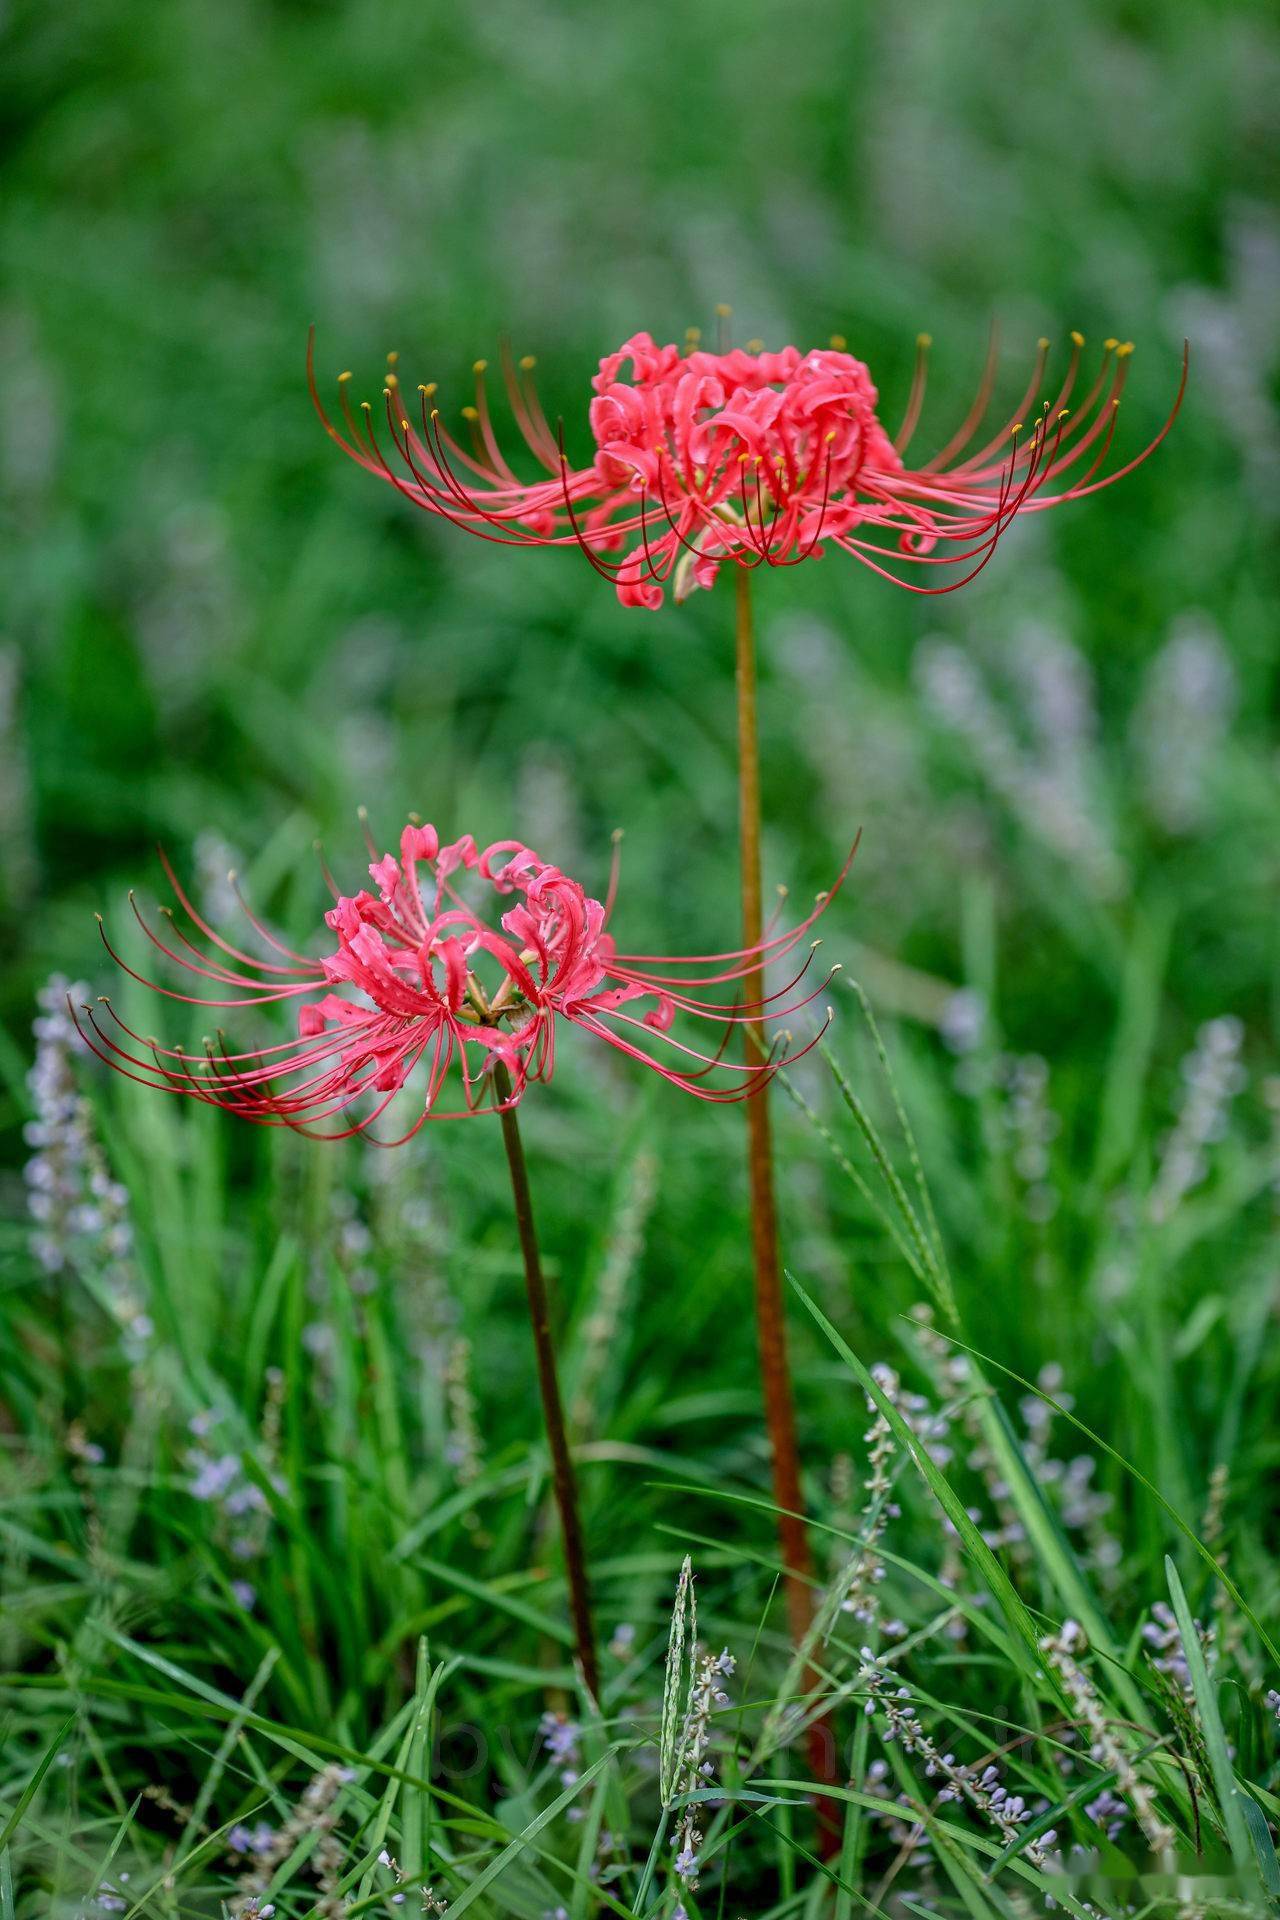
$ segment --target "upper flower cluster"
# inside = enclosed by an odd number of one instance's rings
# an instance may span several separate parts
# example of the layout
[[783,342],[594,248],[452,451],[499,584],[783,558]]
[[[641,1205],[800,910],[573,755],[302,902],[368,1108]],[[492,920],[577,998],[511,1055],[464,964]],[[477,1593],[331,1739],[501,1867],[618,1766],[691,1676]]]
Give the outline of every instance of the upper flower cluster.
[[[226,992],[215,998],[174,991],[138,974],[106,943],[124,971],[171,998],[216,1008],[300,1000],[297,1038],[250,1052],[229,1052],[220,1039],[197,1054],[140,1037],[104,1001],[107,1021],[85,1008],[85,1037],[100,1057],[138,1081],[226,1108],[254,1121],[338,1138],[371,1127],[420,1066],[423,1102],[404,1139],[428,1120],[516,1104],[529,1082],[551,1077],[559,1022],[584,1029],[699,1097],[717,1102],[747,1097],[778,1069],[777,1055],[734,1066],[723,1058],[734,1025],[771,1023],[799,1011],[823,990],[800,990],[809,956],[779,994],[729,1003],[707,989],[755,991],[760,968],[793,952],[827,902],[825,895],[801,924],[748,950],[682,960],[620,955],[606,927],[614,889],[605,904],[519,841],[499,841],[480,851],[471,835],[443,846],[433,826],[409,823],[401,835],[399,853],[374,857],[368,870],[376,888],[338,897],[324,918],[337,946],[316,961],[282,945],[246,907],[253,932],[279,959],[258,958],[227,941],[206,922],[164,862],[174,891],[202,940],[192,940],[170,920],[173,945],[150,927],[134,906],[141,927],[160,952]],[[672,1031],[682,1013],[711,1021],[724,1030],[720,1049],[708,1055]],[[455,1064],[462,1083],[462,1106],[451,1110],[439,1101],[443,1084]],[[511,898],[495,925],[465,896],[463,884],[485,904]],[[494,1083],[499,1064],[509,1077],[510,1093]]]
[[[837,339],[823,351],[679,348],[641,332],[600,362],[588,415],[597,450],[590,466],[571,468],[560,432],[552,434],[533,383],[531,358],[516,363],[504,348],[501,365],[510,406],[527,446],[551,477],[525,483],[509,465],[494,432],[483,361],[475,363],[476,404],[462,408],[469,446],[446,429],[431,386],[421,386],[411,411],[392,359],[384,392],[386,419],[400,465],[389,464],[366,402],[359,421],[348,403],[349,374],[339,380],[345,431],[325,415],[308,358],[312,394],[328,432],[347,453],[424,508],[466,530],[505,544],[579,545],[626,605],[656,608],[669,581],[678,596],[713,583],[721,563],[791,565],[835,546],[892,581],[924,594],[952,590],[981,570],[1017,513],[1050,507],[1108,486],[1142,462],[1164,438],[1181,402],[1187,366],[1169,418],[1151,443],[1121,467],[1105,472],[1132,344],[1107,340],[1099,367],[1074,407],[1084,341],[1074,333],[1068,365],[1055,387],[1045,387],[1050,342],[1042,340],[1030,379],[1012,415],[973,450],[990,409],[997,365],[991,353],[976,398],[960,428],[932,458],[912,467],[905,457],[921,414],[929,337],[919,337],[915,377],[901,424],[891,437],[877,415],[878,394],[867,367]],[[929,586],[903,577],[895,569],[905,564],[945,570]]]
[[[862,477],[900,472],[903,463],[876,416],[877,391],[864,364],[838,348],[802,355],[792,346],[775,353],[693,351],[683,356],[673,344],[660,348],[643,332],[601,363],[588,416],[598,449],[594,466],[603,488],[698,504],[701,524],[687,516],[687,543],[677,562],[677,590],[713,585],[720,559],[767,532],[766,550],[781,559],[813,549],[822,535],[846,532],[860,517],[854,502]],[[637,567],[618,578],[623,603],[656,607],[664,597],[652,570]],[[630,382],[618,377],[629,361]]]

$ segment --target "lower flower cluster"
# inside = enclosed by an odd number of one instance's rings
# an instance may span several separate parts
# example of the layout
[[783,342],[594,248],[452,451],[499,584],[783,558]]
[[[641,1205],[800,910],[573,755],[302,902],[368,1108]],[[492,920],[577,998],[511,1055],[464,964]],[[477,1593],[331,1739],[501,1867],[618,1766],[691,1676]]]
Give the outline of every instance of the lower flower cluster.
[[[402,1132],[377,1144],[400,1144],[430,1120],[514,1106],[530,1083],[551,1079],[558,1035],[565,1025],[584,1031],[703,1101],[743,1100],[815,1042],[796,1047],[787,1033],[766,1050],[758,1039],[811,1006],[831,979],[808,984],[815,941],[780,990],[765,992],[764,968],[793,956],[832,896],[822,894],[808,916],[783,933],[768,932],[755,947],[687,958],[621,954],[608,928],[617,868],[605,903],[519,841],[500,841],[481,850],[470,835],[443,845],[434,827],[410,822],[401,833],[398,856],[369,847],[374,890],[338,895],[324,920],[337,946],[316,960],[286,945],[245,905],[254,954],[226,939],[201,916],[165,861],[165,869],[195,934],[184,932],[166,908],[163,934],[133,909],[153,948],[218,991],[206,996],[175,990],[137,972],[102,933],[120,967],[166,997],[213,1010],[299,1004],[296,1039],[232,1052],[220,1031],[197,1052],[144,1037],[125,1023],[108,999],[76,1016],[87,1044],[112,1066],[144,1084],[224,1108],[252,1121],[334,1139],[373,1128],[413,1077],[422,1085],[418,1109]],[[709,1024],[720,1034],[713,1051],[681,1034],[687,1018]],[[744,1062],[728,1059],[729,1042],[740,1027],[754,1038]],[[460,1081],[461,1103],[451,1106],[442,1094],[452,1071]],[[494,925],[481,909],[510,898]]]

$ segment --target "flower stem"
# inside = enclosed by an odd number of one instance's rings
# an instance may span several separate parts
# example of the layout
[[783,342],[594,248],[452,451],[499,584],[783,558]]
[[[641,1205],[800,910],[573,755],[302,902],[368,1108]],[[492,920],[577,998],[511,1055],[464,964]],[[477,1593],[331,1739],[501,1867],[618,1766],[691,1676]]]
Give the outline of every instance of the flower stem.
[[[803,1644],[813,1613],[810,1582],[812,1562],[807,1538],[781,1279],[768,1086],[764,1085],[746,1100],[749,1193],[755,1284],[755,1306],[765,1417],[771,1455],[778,1538],[785,1569],[785,1592],[791,1638],[798,1648]],[[752,949],[762,940],[761,823],[755,647],[749,569],[736,568],[736,663],[740,853],[743,945]],[[809,1729],[809,1764],[818,1779],[830,1783],[835,1779],[835,1748],[829,1725],[818,1720]],[[748,1061],[760,1062],[768,1052],[762,1026],[753,1021],[744,1024]],[[761,1002],[766,992],[764,966],[744,977],[743,991],[746,1002]],[[805,1675],[805,1691],[815,1684],[814,1675]]]
[[575,1476],[570,1455],[550,1326],[550,1311],[537,1238],[526,1163],[515,1108],[507,1105],[513,1088],[505,1066],[499,1061],[494,1068],[495,1087],[503,1109],[500,1115],[522,1254],[545,1426],[551,1460],[554,1493],[560,1520],[576,1649],[584,1683],[593,1700],[599,1702],[599,1673]]

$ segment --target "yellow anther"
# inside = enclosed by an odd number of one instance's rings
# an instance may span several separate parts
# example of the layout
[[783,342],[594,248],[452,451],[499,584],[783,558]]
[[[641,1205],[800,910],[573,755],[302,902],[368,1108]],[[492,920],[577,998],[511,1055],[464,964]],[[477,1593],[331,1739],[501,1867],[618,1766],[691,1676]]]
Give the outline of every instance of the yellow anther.
[[715,308],[715,312],[718,317],[723,318],[731,317],[732,309],[728,304],[722,303],[718,303]]
[[389,367],[394,367],[398,361],[399,356],[398,351],[392,351],[387,353],[387,362]]
[[830,335],[829,344],[832,349],[838,351],[843,351],[847,345],[846,337],[837,333]]
[[371,403],[366,400],[360,402],[361,409],[367,414],[365,415],[371,414]]
[[537,364],[535,355],[526,355],[521,357],[519,364],[520,368],[525,371],[532,371]]
[[400,423],[402,431],[407,435],[410,429],[410,423],[406,418],[402,418]]
[[339,383],[349,381],[353,376],[351,370],[345,370],[338,375]]
[[825,443],[829,444],[833,442],[837,436],[835,430],[829,430],[824,437]]
[[473,364],[473,372],[478,375],[482,374],[486,371],[488,363],[486,359],[477,359]]
[[691,326],[686,329],[685,337],[687,342],[695,343],[701,340],[701,329],[695,326]]
[[1038,341],[1038,349],[1043,352],[1047,352],[1052,344],[1048,338],[1042,336]]
[[1023,429],[1023,423],[1020,421],[1013,424],[1011,431],[1012,435],[1016,435]]
[[418,390],[425,397],[430,398],[437,390],[437,383],[431,382],[432,383],[420,384]]
[[1077,330],[1072,330],[1069,337],[1076,347],[1082,347],[1085,343],[1085,336]]
[[1069,414],[1070,410],[1064,407],[1058,413],[1057,418],[1060,420],[1067,418]]
[[917,335],[916,343],[918,348],[923,349],[928,349],[933,343],[931,334],[926,332],[922,332]]
[[752,339],[746,343],[746,351],[753,354],[761,354],[764,350],[764,344],[763,340],[757,339]]
[[430,417],[433,421],[440,417],[440,409],[433,407],[430,412]]
[[387,377],[387,391],[398,387],[398,377],[393,373],[389,373]]
[[477,409],[472,406],[464,406],[461,410],[463,418],[469,421],[476,421],[479,417]]
[[1119,343],[1117,337],[1108,337],[1104,342],[1104,349],[1108,352],[1114,352]]
[[1134,342],[1127,341],[1118,346],[1117,351],[1117,358],[1122,358],[1130,356],[1134,350]]

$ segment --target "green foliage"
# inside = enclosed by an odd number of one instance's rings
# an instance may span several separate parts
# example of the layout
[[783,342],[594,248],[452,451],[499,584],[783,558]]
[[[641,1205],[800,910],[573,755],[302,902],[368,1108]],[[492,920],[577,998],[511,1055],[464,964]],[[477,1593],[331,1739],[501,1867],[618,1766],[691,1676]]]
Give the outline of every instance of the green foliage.
[[[1265,8],[1169,0],[1153,9],[815,5],[786,23],[756,0],[688,9],[672,24],[627,9],[172,3],[61,9],[15,0],[3,20],[0,336],[9,387],[0,434],[0,925],[0,1359],[0,1920],[95,1911],[214,1915],[248,1873],[280,1913],[419,1910],[418,1888],[477,1914],[671,1914],[678,1892],[657,1769],[671,1603],[688,1552],[705,1642],[739,1661],[713,1725],[700,1880],[688,1914],[919,1912],[1173,1911],[1173,1870],[1144,1843],[1127,1768],[1175,1835],[1182,1899],[1217,1913],[1275,1898],[1276,1730],[1276,1267],[1274,562],[1280,444],[1268,295],[1280,251],[1268,130],[1280,44]],[[963,595],[919,602],[836,558],[758,581],[767,877],[807,898],[864,830],[852,880],[820,931],[844,967],[828,1059],[811,1054],[777,1102],[785,1260],[810,1305],[791,1320],[824,1623],[817,1696],[799,1696],[777,1580],[750,1324],[738,1115],[695,1110],[582,1042],[523,1111],[579,1460],[607,1683],[598,1718],[578,1700],[500,1149],[486,1122],[436,1129],[396,1156],[259,1135],[73,1066],[133,1243],[81,1219],[52,1274],[34,1256],[23,1188],[34,997],[54,969],[116,993],[92,910],[127,944],[126,888],[156,889],[156,839],[214,912],[230,865],[275,924],[309,940],[324,898],[312,846],[359,880],[358,802],[387,840],[410,809],[483,839],[514,831],[602,888],[613,827],[626,828],[618,934],[643,950],[720,948],[735,925],[731,615],[719,591],[651,616],[625,612],[576,554],[509,554],[436,528],[333,454],[300,377],[309,321],[326,379],[348,364],[375,394],[385,349],[461,403],[469,364],[509,326],[577,450],[594,359],[638,327],[674,338],[725,299],[744,337],[851,340],[897,416],[921,327],[938,343],[923,433],[940,443],[968,403],[992,316],[1002,323],[1011,405],[1037,334],[1121,332],[1139,342],[1119,435],[1136,448],[1162,419],[1190,335],[1190,400],[1160,457],[1109,495],[1019,526]],[[942,1753],[1000,1773],[1036,1812],[1014,1839],[863,1709],[884,1667]],[[841,1853],[818,1860],[797,1732],[830,1709],[848,1759]],[[1093,1760],[1043,1644],[1071,1616],[1116,1756]],[[201,1025],[129,988],[121,1013],[189,1040]],[[1034,1864],[1045,1828],[1089,1854],[1078,1880]],[[581,1723],[569,1766],[546,1747],[545,1712]],[[280,1858],[231,1849],[262,1823],[293,1838]],[[878,1419],[890,1490],[866,1491]]]

